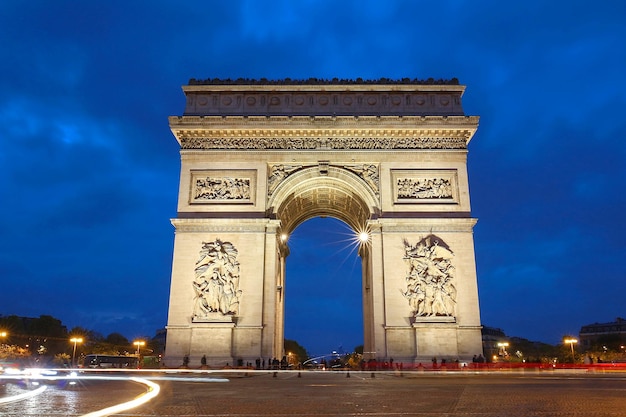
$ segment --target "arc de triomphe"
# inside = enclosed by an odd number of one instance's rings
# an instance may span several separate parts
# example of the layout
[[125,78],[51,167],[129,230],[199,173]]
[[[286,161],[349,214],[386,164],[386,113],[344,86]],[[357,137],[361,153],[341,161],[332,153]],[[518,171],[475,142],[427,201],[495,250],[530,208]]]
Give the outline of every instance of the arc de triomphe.
[[482,352],[479,307],[473,237],[475,219],[471,217],[467,167],[467,146],[478,126],[478,116],[465,116],[461,101],[465,87],[453,81],[343,81],[192,80],[183,89],[187,99],[184,115],[169,117],[170,128],[180,145],[181,171],[177,218],[172,219],[175,235],[165,366],[179,366],[187,355],[194,364],[205,354],[209,365],[216,366],[283,356],[285,288],[290,284],[284,266],[289,252],[289,234],[301,223],[315,216],[332,216],[345,222],[361,237],[362,285],[365,358],[393,358],[397,361],[423,362],[435,357],[464,360]]

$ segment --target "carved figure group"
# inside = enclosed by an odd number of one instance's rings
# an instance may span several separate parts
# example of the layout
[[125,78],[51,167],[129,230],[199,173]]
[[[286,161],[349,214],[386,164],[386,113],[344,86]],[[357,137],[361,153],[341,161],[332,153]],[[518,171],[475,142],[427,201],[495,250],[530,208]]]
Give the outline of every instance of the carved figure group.
[[202,199],[207,200],[231,200],[250,199],[250,178],[235,178],[227,177],[217,178],[207,177],[205,178],[197,178],[196,181],[194,193],[194,198],[198,200]]
[[303,167],[303,165],[287,165],[279,164],[271,166],[270,171],[268,178],[268,194],[272,194],[276,189],[280,182],[293,173]]
[[445,316],[454,316],[457,292],[454,283],[454,267],[451,261],[454,254],[441,239],[432,234],[420,240],[414,247],[404,239],[405,253],[404,259],[408,268],[406,279],[407,286],[405,291],[400,290],[408,301],[414,317]]
[[405,199],[431,199],[452,198],[452,187],[450,179],[440,178],[421,178],[417,179],[411,178],[400,178],[397,180],[398,192],[398,198]]
[[379,192],[379,181],[378,166],[374,164],[362,164],[360,165],[345,165],[345,168],[355,173],[361,177],[370,187],[377,195]]
[[194,318],[206,317],[208,313],[218,312],[224,315],[233,315],[238,313],[239,302],[242,291],[238,289],[240,274],[239,263],[236,259],[239,251],[229,242],[223,242],[218,239],[212,242],[204,242],[195,269],[195,278],[193,285],[195,295]]
[[310,138],[233,138],[211,137],[180,137],[181,149],[304,149],[321,149],[325,148],[334,149],[467,149],[467,137],[450,138],[426,137],[377,138],[367,137],[341,138]]
[[[351,165],[345,165],[341,167],[354,173],[364,180],[373,191],[377,194],[379,193],[379,181],[378,166],[374,164],[355,164]],[[279,164],[270,166],[268,177],[268,195],[271,195],[282,181],[290,175],[303,168],[314,166],[314,165],[305,166],[303,165],[288,165]]]

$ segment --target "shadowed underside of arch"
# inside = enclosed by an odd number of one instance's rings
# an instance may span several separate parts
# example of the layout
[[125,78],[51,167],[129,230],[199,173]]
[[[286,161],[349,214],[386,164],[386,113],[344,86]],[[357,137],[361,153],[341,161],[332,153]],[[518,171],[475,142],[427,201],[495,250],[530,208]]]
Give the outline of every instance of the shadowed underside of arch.
[[367,222],[377,210],[376,195],[355,175],[346,170],[336,167],[330,167],[325,175],[320,175],[317,168],[306,169],[286,179],[278,188],[270,200],[270,204],[277,218],[281,221],[282,231],[289,234],[301,223],[311,218],[319,216],[328,216],[337,218],[345,222],[352,228],[357,231],[365,230]]

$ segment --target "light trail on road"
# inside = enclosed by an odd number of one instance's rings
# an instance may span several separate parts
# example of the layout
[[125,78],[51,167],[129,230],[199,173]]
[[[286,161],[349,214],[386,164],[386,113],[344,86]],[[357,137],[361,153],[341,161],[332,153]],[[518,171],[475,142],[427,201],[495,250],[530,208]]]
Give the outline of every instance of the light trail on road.
[[29,391],[25,393],[7,397],[0,398],[0,404],[4,404],[19,401],[39,395],[48,388],[45,386],[41,386],[33,391]]
[[97,411],[83,415],[82,417],[105,417],[117,413],[135,408],[150,401],[158,395],[160,391],[160,387],[158,384],[142,378],[130,377],[130,380],[143,384],[149,387],[147,392],[130,401],[122,403]]

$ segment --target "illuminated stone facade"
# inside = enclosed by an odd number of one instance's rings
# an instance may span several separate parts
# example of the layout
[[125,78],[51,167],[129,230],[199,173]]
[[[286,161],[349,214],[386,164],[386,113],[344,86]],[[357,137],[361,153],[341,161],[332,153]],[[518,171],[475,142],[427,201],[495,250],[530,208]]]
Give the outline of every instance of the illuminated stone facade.
[[186,355],[196,364],[204,354],[212,366],[252,362],[257,358],[282,357],[284,332],[284,287],[290,283],[285,274],[289,234],[303,221],[316,216],[332,216],[345,222],[357,232],[368,231],[370,240],[361,247],[365,358],[392,358],[396,361],[425,362],[433,357],[466,360],[482,352],[477,284],[472,230],[476,220],[471,217],[466,161],[467,145],[478,127],[478,116],[465,116],[460,101],[465,88],[456,82],[388,81],[249,81],[193,80],[183,88],[187,99],[184,115],[169,117],[170,127],[181,148],[181,174],[177,217],[171,221],[176,230],[167,333],[166,366],[179,366]]

